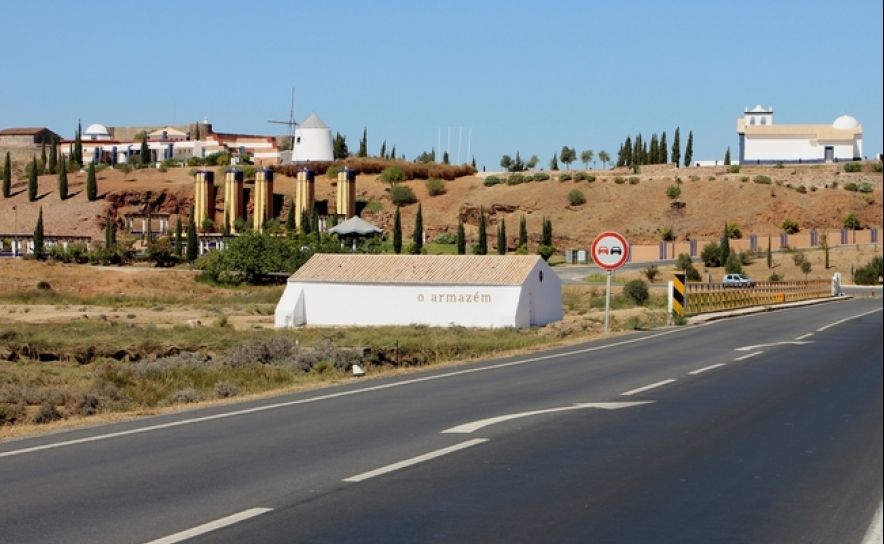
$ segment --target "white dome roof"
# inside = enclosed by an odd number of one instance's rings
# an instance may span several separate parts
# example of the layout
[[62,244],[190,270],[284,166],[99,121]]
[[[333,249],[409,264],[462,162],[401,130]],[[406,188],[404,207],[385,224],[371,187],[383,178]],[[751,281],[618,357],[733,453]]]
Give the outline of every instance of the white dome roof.
[[851,116],[847,115],[842,115],[834,121],[833,126],[834,128],[843,130],[848,129],[853,129],[859,126],[859,124],[855,118]]
[[84,135],[105,136],[110,136],[109,132],[105,126],[96,123],[89,126],[87,128],[84,132]]

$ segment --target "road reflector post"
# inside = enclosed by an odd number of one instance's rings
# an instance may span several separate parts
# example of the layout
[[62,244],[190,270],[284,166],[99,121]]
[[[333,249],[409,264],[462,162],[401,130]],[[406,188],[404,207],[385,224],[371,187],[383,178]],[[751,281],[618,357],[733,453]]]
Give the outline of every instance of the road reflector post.
[[670,305],[673,313],[680,317],[684,317],[685,315],[687,303],[685,286],[686,276],[684,273],[675,273],[673,275]]

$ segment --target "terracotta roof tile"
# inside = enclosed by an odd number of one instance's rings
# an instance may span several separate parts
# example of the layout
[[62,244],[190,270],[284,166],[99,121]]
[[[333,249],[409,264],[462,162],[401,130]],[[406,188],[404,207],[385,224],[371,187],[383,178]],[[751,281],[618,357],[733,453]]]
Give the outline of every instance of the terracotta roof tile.
[[494,256],[404,255],[326,254],[316,254],[289,278],[290,282],[375,283],[471,284],[498,285],[517,285],[523,283],[531,271],[542,258],[538,256]]

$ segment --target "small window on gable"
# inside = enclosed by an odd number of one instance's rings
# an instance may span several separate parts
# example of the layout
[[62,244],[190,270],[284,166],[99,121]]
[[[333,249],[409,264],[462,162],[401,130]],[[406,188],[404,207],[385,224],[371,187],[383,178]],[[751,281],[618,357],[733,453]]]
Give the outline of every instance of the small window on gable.
[[760,124],[762,125],[766,125],[766,119],[767,118],[763,117],[761,118],[760,119]]
[[755,117],[753,116],[751,117],[750,118],[750,125],[755,125]]

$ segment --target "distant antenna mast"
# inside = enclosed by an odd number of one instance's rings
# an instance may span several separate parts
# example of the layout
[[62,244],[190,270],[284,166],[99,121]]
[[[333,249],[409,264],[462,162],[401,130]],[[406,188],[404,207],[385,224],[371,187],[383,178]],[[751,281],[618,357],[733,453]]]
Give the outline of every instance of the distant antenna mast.
[[288,121],[268,120],[269,123],[288,125],[288,136],[290,140],[291,150],[291,158],[290,162],[293,162],[295,157],[296,135],[296,128],[298,124],[296,121],[296,91],[294,87],[292,90],[292,100],[291,104],[290,117]]

